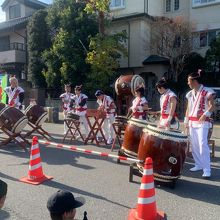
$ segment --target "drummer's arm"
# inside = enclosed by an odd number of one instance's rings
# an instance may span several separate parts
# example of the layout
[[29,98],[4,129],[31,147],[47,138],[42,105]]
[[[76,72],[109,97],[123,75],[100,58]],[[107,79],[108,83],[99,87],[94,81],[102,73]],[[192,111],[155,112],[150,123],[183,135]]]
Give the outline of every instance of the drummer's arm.
[[147,103],[144,103],[142,107],[144,111],[147,111],[149,108]]
[[186,114],[185,112],[184,123],[185,130],[187,127],[188,129],[189,115],[189,106],[187,102]]
[[170,110],[168,118],[166,124],[167,127],[169,127],[171,123],[171,121],[174,115],[176,108],[177,102],[176,97],[171,97],[170,102]]

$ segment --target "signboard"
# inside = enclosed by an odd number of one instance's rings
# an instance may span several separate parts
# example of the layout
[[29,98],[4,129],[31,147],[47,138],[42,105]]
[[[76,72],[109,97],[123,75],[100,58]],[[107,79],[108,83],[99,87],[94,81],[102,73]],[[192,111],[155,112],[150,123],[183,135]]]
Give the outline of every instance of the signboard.
[[8,86],[8,78],[7,74],[0,72],[0,98],[1,102],[5,103],[6,105],[6,93],[4,93],[4,89]]

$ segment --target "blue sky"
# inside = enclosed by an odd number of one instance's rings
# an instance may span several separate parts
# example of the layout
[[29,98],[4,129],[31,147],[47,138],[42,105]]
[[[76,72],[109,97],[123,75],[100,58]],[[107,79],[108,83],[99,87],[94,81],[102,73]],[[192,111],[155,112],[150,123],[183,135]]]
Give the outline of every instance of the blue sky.
[[[0,22],[5,21],[5,13],[1,10],[1,6],[0,8]],[[49,3],[48,4],[53,2],[53,0],[38,0],[45,3]],[[0,0],[0,5],[2,5],[2,3],[6,0]]]

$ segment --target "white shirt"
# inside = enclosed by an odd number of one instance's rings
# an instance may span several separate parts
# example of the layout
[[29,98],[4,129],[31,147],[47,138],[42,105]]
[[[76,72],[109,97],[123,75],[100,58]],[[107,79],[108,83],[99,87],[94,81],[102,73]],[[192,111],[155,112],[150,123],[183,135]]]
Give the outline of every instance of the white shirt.
[[83,99],[89,99],[87,98],[89,97],[84,94],[80,93],[79,97],[78,95],[74,95],[72,98],[75,102],[75,113],[81,116],[85,115],[86,113],[87,108],[87,104],[85,102],[85,105],[81,106],[78,105],[82,102]]
[[[208,100],[212,94],[213,95],[215,93],[214,90],[211,89],[202,85],[201,85],[199,89],[196,94],[194,89],[190,91],[186,94],[186,97],[188,101],[188,117],[194,117],[199,119],[208,109],[209,108],[208,104]],[[195,127],[199,128],[200,127],[209,128],[211,127],[211,123],[207,121],[201,123],[198,121],[193,121],[189,120],[189,126],[191,127]]]
[[73,96],[73,94],[69,92],[67,93],[68,92],[61,94],[60,97],[62,99],[63,105],[63,109],[67,111],[70,111],[70,105],[71,99]]
[[115,114],[116,109],[114,108],[109,109],[111,104],[114,103],[113,99],[109,96],[105,95],[104,96],[103,100],[98,99],[97,102],[99,105],[100,106],[104,107],[104,109],[106,112],[106,114],[107,116],[111,114]]
[[10,105],[12,105],[17,108],[22,104],[19,101],[19,94],[24,92],[24,90],[20,87],[15,87],[13,90],[13,92],[11,86],[8,87],[7,86],[4,90],[6,93],[8,97],[8,104]]

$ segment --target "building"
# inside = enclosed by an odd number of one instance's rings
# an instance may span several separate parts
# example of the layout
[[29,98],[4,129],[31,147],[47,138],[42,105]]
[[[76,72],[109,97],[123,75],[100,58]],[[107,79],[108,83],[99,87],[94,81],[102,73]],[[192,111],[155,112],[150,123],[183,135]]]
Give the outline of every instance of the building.
[[[151,34],[152,16],[162,16],[172,18],[179,16],[183,16],[187,20],[195,24],[193,43],[193,50],[204,56],[210,43],[216,36],[219,32],[220,28],[220,0],[140,0],[112,0],[111,3],[112,25],[109,31],[113,32],[126,31],[128,38],[126,44],[128,52],[128,57],[123,57],[120,61],[120,66],[121,72],[125,74],[132,71],[135,74],[140,74],[145,79],[147,91],[147,96],[148,100],[154,100],[156,93],[153,87],[158,79],[161,78],[168,69],[169,65],[169,60],[163,57],[160,57],[152,53],[150,45],[151,45]],[[153,107],[156,107],[154,102],[152,102]]]
[[37,0],[5,0],[1,6],[3,11],[5,12],[6,17],[6,21],[0,23],[0,70],[16,76],[19,79],[25,79],[26,75],[27,53],[27,45],[26,47],[27,40],[26,25],[27,27],[28,20],[33,13],[37,10],[45,8],[48,5]]

